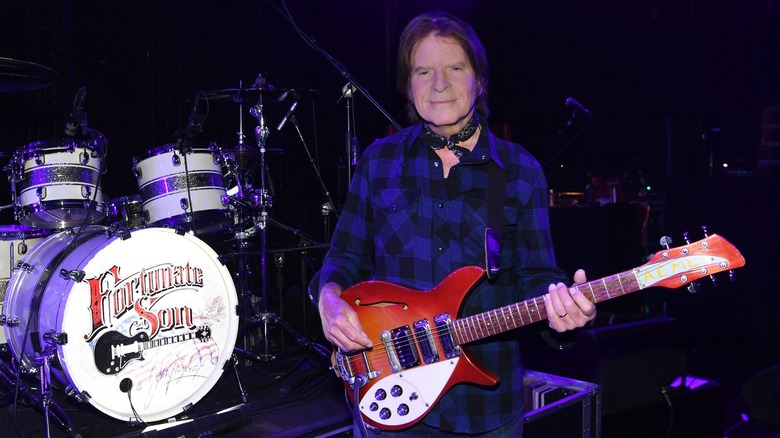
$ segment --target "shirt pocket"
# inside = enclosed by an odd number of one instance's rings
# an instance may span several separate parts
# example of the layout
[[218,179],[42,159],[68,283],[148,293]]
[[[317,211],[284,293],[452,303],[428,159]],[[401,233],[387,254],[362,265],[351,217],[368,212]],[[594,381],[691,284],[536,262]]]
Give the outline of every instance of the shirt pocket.
[[405,249],[411,249],[416,236],[418,215],[419,193],[418,189],[385,189],[376,191],[372,196],[372,203],[374,207],[374,220],[376,232],[375,241],[377,252],[384,252],[390,255],[396,255]]

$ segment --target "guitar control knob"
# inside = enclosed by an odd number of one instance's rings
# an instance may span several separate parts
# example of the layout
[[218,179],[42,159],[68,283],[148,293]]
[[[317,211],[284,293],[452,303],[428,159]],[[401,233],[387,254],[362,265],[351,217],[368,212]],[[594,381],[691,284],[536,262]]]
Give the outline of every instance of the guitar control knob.
[[402,403],[402,404],[398,406],[397,411],[398,414],[402,416],[404,416],[408,414],[410,410],[407,404]]
[[374,412],[378,410],[379,405],[375,402],[372,402],[369,406],[370,411]]
[[403,394],[403,390],[400,385],[394,385],[391,389],[391,396],[396,397],[398,397],[402,395]]
[[387,395],[385,390],[383,389],[378,389],[375,393],[375,399],[379,401],[385,400]]
[[382,420],[387,420],[391,417],[391,413],[390,409],[386,408],[382,408],[379,414],[379,415]]

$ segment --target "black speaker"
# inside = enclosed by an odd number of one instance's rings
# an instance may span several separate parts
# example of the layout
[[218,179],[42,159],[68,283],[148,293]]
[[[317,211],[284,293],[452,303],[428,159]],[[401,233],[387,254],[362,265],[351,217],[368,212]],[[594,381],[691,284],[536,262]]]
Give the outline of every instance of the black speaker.
[[598,384],[601,388],[604,415],[634,408],[663,400],[663,391],[675,378],[686,375],[686,352],[675,320],[670,318],[654,318],[638,321],[581,330],[572,348],[562,351],[553,349],[537,336],[525,336],[525,367],[543,372]]

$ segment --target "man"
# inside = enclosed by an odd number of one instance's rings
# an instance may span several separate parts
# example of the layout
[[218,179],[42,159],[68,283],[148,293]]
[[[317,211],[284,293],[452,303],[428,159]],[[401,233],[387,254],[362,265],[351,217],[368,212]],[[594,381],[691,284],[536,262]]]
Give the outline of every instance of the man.
[[[557,333],[583,326],[595,317],[596,307],[578,292],[568,293],[565,274],[556,267],[549,227],[546,179],[537,161],[519,145],[498,139],[488,131],[487,116],[488,65],[484,48],[470,25],[445,13],[429,13],[413,18],[401,35],[398,58],[398,87],[408,98],[409,115],[413,125],[369,146],[361,157],[322,268],[310,285],[311,298],[318,306],[325,337],[343,352],[368,349],[379,340],[368,339],[357,313],[340,295],[348,287],[366,280],[383,280],[416,290],[430,290],[459,267],[478,265],[499,267],[489,278],[483,278],[466,297],[462,309],[463,316],[490,310],[543,294],[549,325]],[[483,434],[518,437],[522,430],[522,370],[517,339],[512,336],[497,336],[465,346],[474,360],[502,378],[497,385],[486,387],[459,383],[448,390],[422,421],[401,432],[405,436],[446,436],[450,434]],[[573,276],[577,283],[585,282],[585,274],[581,269]],[[492,259],[485,247],[496,248],[499,256]],[[495,230],[500,237],[493,242],[487,229]]]

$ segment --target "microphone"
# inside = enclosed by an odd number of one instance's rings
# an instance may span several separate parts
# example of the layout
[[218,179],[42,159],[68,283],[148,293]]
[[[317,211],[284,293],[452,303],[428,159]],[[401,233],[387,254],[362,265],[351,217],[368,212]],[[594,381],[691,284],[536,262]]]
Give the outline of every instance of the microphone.
[[133,384],[131,379],[127,378],[125,378],[120,381],[119,387],[120,391],[124,393],[128,393],[132,388]]
[[295,100],[286,113],[281,121],[277,127],[277,130],[280,131],[288,120],[292,115],[298,103],[298,100]]
[[576,111],[577,110],[581,111],[587,114],[590,114],[590,111],[583,105],[575,99],[572,97],[567,97],[565,101],[565,105],[567,106],[574,107]]
[[64,129],[64,134],[70,137],[75,136],[78,132],[78,128],[81,126],[86,133],[86,115],[84,112],[84,106],[86,98],[86,87],[81,87],[77,93],[72,107],[72,111]]

